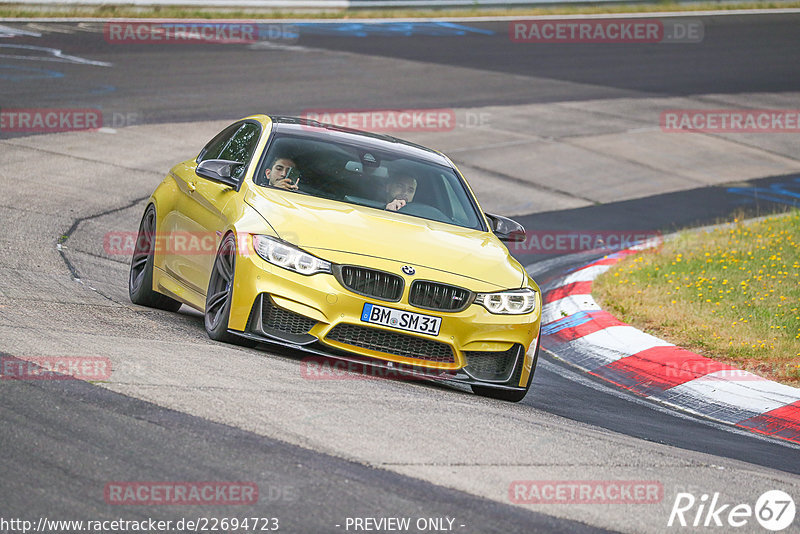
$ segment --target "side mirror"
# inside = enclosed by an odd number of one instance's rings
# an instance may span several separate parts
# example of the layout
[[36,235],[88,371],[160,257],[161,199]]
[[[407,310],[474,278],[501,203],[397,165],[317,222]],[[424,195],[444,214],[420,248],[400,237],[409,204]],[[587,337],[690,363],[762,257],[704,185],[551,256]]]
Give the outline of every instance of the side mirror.
[[201,162],[197,167],[195,171],[197,175],[208,179],[234,188],[238,188],[239,180],[235,176],[241,167],[246,164],[234,161],[217,159],[209,159]]
[[510,242],[521,242],[525,241],[525,229],[521,224],[509,218],[488,213],[484,213],[490,222],[492,231],[501,241]]

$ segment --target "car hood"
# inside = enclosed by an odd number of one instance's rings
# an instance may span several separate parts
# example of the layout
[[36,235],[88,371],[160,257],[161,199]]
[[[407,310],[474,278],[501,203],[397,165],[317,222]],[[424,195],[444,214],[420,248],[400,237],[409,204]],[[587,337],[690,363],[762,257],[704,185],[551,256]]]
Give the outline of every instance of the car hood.
[[481,281],[505,289],[521,287],[526,277],[523,269],[508,253],[506,248],[492,233],[470,229],[391,212],[293,193],[265,189],[247,192],[246,202],[262,216],[282,239],[324,258],[326,250],[396,261],[411,265],[425,267]]

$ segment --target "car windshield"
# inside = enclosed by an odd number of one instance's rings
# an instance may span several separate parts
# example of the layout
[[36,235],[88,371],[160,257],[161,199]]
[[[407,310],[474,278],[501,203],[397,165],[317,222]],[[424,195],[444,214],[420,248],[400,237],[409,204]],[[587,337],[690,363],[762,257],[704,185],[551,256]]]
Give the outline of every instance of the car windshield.
[[390,210],[402,214],[479,230],[483,229],[476,205],[462,180],[452,168],[415,158],[401,151],[393,151],[329,140],[295,135],[282,135],[274,138],[255,178],[255,184],[265,187],[273,187],[300,194],[315,196],[382,210]]

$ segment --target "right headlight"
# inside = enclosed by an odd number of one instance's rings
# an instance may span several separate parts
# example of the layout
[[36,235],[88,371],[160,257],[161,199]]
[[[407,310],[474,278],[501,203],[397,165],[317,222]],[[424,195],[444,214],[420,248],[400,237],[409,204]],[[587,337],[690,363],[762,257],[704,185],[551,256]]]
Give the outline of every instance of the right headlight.
[[266,261],[280,267],[285,268],[304,275],[310,275],[322,272],[331,274],[331,264],[296,247],[272,237],[261,235],[253,235],[254,248],[258,255]]
[[536,306],[536,291],[528,288],[523,289],[512,290],[490,293],[478,293],[476,297],[475,302],[485,307],[490,313],[499,314],[520,315],[532,312]]

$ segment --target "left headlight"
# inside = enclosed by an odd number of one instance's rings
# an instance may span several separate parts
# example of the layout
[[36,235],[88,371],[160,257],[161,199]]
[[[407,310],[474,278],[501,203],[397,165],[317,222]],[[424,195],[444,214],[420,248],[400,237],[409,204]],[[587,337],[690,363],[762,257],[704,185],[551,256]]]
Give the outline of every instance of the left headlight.
[[514,315],[531,313],[536,308],[536,291],[526,288],[525,289],[513,290],[490,293],[478,293],[476,297],[475,302],[485,307],[490,313],[497,314],[509,314]]
[[298,248],[272,237],[261,235],[253,235],[253,242],[256,253],[266,261],[277,266],[288,269],[303,275],[310,275],[318,273],[331,273],[331,264]]

